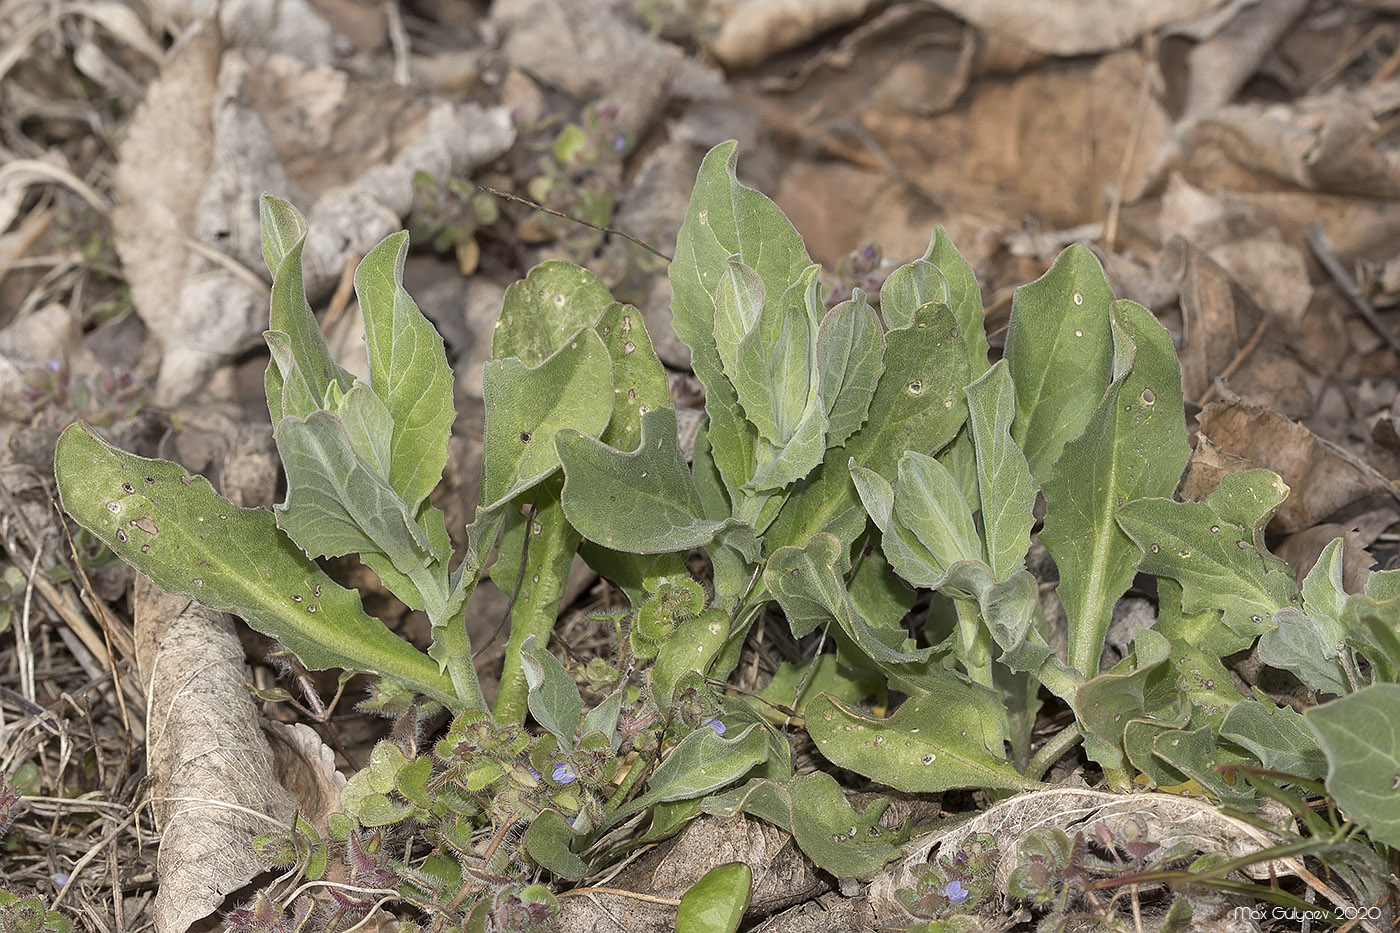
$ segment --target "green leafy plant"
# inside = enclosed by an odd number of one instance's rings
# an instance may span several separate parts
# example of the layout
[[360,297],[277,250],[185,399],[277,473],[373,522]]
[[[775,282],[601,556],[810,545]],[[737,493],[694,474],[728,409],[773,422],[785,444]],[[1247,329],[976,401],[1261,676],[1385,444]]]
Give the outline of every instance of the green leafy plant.
[[[1264,528],[1288,490],[1266,470],[1230,475],[1201,503],[1172,499],[1188,458],[1179,368],[1168,333],[1143,306],[1115,298],[1093,253],[1075,245],[1014,296],[1004,358],[991,361],[974,272],[939,229],[923,256],[887,275],[875,300],[858,286],[832,304],[798,233],[769,199],[737,182],[733,142],[704,158],[670,268],[674,326],[705,389],[706,425],[684,454],[666,377],[637,309],[615,301],[603,279],[565,261],[545,261],[506,292],[483,379],[485,411],[481,499],[462,562],[455,565],[443,516],[428,500],[446,462],[452,383],[441,341],[401,287],[406,236],[394,235],[366,256],[355,277],[369,345],[370,381],[359,382],[332,360],[301,289],[302,217],[275,198],[263,202],[264,255],[274,278],[266,389],[289,491],[274,513],[236,508],[174,464],[124,454],[79,425],[63,433],[54,465],[65,509],[159,585],[241,615],[315,669],[337,667],[383,677],[378,705],[406,710],[410,691],[451,708],[457,718],[431,754],[387,742],[345,792],[354,823],[336,843],[370,853],[380,828],[411,824],[434,839],[434,870],[371,859],[406,896],[465,911],[533,918],[543,900],[527,894],[531,865],[577,880],[620,849],[619,826],[648,811],[654,840],[697,812],[750,812],[787,829],[815,862],[840,877],[866,876],[897,855],[901,832],[878,825],[882,803],[857,813],[828,774],[793,775],[789,742],[769,721],[800,722],[829,761],[904,792],[1031,789],[1079,741],[1110,784],[1179,787],[1247,808],[1260,791],[1231,768],[1256,764],[1315,780],[1380,844],[1399,844],[1400,739],[1371,725],[1400,705],[1400,572],[1375,572],[1359,595],[1342,590],[1337,542],[1302,583],[1265,547]],[[629,608],[598,616],[616,635],[616,655],[579,673],[604,696],[588,711],[574,678],[546,649],[575,553],[624,593]],[[789,665],[752,703],[721,693],[755,620],[772,606],[819,653],[808,670]],[[432,625],[434,643],[426,656],[397,638],[313,561],[354,552]],[[497,703],[487,714],[461,618],[468,595],[487,572],[511,598],[509,638]],[[1302,714],[1237,688],[1223,659],[1258,643],[1259,657],[1335,700]],[[1113,609],[1140,572],[1157,577],[1160,616],[1113,668],[1100,668]],[[1026,565],[1042,500],[1038,537],[1055,561],[1069,647],[1063,657],[1049,645],[1039,584]],[[1037,748],[1031,738],[1045,689],[1073,718]],[[601,151],[602,123],[557,140],[557,162]],[[280,856],[307,873],[325,858],[306,832]],[[1049,835],[1037,842],[1044,865],[1086,864]],[[942,867],[930,877],[949,903],[970,884]],[[1070,901],[1029,875],[1022,888],[1063,913]],[[910,620],[915,588],[934,591],[927,618]],[[870,697],[904,697],[887,717],[860,705]],[[919,922],[950,923],[927,890]],[[695,550],[710,560],[706,585],[686,572]],[[484,849],[469,840],[489,823]]]
[[61,913],[47,909],[45,902],[38,896],[23,897],[8,891],[0,890],[0,929],[10,933],[71,933],[72,925]]

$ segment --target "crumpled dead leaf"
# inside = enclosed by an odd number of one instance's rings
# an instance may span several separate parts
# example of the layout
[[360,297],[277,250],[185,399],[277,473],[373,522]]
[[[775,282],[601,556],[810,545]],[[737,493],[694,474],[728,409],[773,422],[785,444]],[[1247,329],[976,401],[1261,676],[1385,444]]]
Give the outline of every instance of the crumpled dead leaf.
[[1207,15],[1224,4],[1228,0],[1079,0],[1071,4],[1058,0],[929,0],[938,6],[955,14],[983,31],[1012,37],[1032,49],[1060,56],[1082,55],[1123,48],[1145,34],[1167,24],[1191,21]]
[[1218,458],[1199,445],[1193,456],[1181,489],[1183,499],[1200,499],[1218,484],[1220,473],[1259,467],[1274,470],[1290,488],[1290,493],[1272,523],[1275,530],[1293,533],[1317,525],[1344,508],[1373,495],[1396,499],[1396,488],[1390,481],[1354,454],[1321,437],[1276,410],[1234,402],[1211,403],[1199,414],[1200,435],[1228,459]]
[[[147,100],[132,119],[116,172],[115,236],[139,314],[165,347],[153,401],[171,408],[200,389],[215,368],[258,341],[267,321],[257,202],[264,192],[275,192],[306,206],[310,227],[304,258],[306,286],[314,301],[338,280],[349,254],[362,254],[398,228],[412,204],[412,176],[420,169],[440,178],[464,174],[503,152],[515,139],[508,112],[433,98],[419,104],[393,89],[374,89],[333,70],[255,51],[222,51],[217,28],[211,19],[186,44],[149,89]],[[363,163],[343,158],[351,127],[356,137],[380,140]],[[177,185],[170,185],[172,141],[183,156]],[[352,166],[327,173],[325,165]],[[320,172],[306,161],[319,157]]]
[[730,68],[745,68],[757,65],[776,53],[793,48],[827,31],[859,19],[877,5],[877,0],[749,0],[727,5],[716,36],[710,45],[710,51],[721,63]]
[[[1056,827],[1071,834],[1101,821],[1117,832],[1140,819],[1146,828],[1145,837],[1165,848],[1184,843],[1201,852],[1221,852],[1228,859],[1246,856],[1279,842],[1250,823],[1222,814],[1210,800],[1159,793],[1124,795],[1086,789],[1063,787],[1021,794],[1001,801],[950,829],[931,833],[906,848],[906,857],[888,868],[871,882],[869,896],[882,925],[891,925],[908,916],[896,898],[897,890],[914,888],[918,867],[934,860],[940,852],[949,855],[972,833],[991,833],[1002,856],[997,869],[998,889],[1005,891],[1005,881],[1016,866],[1016,841],[1033,827]],[[1280,859],[1251,866],[1244,871],[1257,878],[1294,875],[1304,868],[1294,859]]]
[[265,869],[250,845],[254,836],[288,826],[298,807],[297,799],[273,778],[273,755],[257,723],[256,709],[245,684],[245,653],[229,618],[183,597],[169,595],[139,574],[133,596],[138,664],[147,693],[148,754],[153,810],[162,839],[157,866],[159,882],[155,909],[157,933],[181,933],[221,905],[226,895],[240,888]]
[[[667,841],[624,869],[607,883],[610,888],[667,898],[677,898],[713,868],[728,862],[744,862],[753,870],[753,886],[747,918],[758,919],[813,897],[827,889],[827,883],[802,854],[790,835],[765,822],[742,815],[722,818],[703,815],[694,820],[679,836]],[[667,933],[675,929],[675,906],[603,892],[560,898],[561,911],[555,919],[556,930],[624,929],[634,933]]]

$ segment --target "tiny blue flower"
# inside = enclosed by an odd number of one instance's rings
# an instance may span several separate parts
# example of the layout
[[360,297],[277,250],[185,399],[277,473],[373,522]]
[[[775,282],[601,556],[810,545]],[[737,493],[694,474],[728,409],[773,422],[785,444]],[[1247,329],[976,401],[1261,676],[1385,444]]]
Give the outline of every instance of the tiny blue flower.
[[617,153],[622,153],[626,146],[627,141],[625,135],[621,134],[617,134],[614,140],[614,148]]
[[529,771],[535,779],[539,779],[543,776],[535,768],[527,763],[526,766]]
[[707,727],[711,728],[719,735],[724,735],[727,731],[724,723],[717,718],[710,718],[701,723],[702,728]]
[[568,784],[578,779],[578,774],[572,763],[566,761],[562,761],[554,764],[552,776],[555,781],[562,784]]
[[959,880],[953,880],[945,886],[944,893],[950,904],[955,905],[960,904],[967,900],[970,893]]

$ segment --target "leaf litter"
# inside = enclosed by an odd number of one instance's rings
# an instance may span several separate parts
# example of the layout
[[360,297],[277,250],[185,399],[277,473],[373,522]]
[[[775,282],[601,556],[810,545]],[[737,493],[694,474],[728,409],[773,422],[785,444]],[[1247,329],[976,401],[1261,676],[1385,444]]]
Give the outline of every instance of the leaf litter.
[[[488,13],[436,3],[396,6],[383,19],[354,4],[250,5],[242,22],[197,23],[182,4],[9,4],[0,26],[0,411],[4,416],[4,560],[35,579],[26,618],[0,635],[0,768],[25,794],[4,876],[97,928],[184,930],[254,876],[250,863],[209,871],[199,852],[230,849],[252,821],[318,811],[335,779],[324,745],[298,755],[315,779],[295,781],[262,750],[250,790],[198,759],[188,784],[168,783],[172,748],[240,734],[239,749],[263,742],[256,717],[294,718],[287,703],[236,703],[250,663],[255,684],[273,684],[265,647],[250,635],[190,667],[144,649],[150,600],[79,535],[77,568],[54,513],[42,507],[45,457],[66,418],[106,418],[120,443],[150,455],[169,444],[224,489],[261,486],[253,501],[271,502],[277,481],[260,396],[266,294],[257,247],[257,196],[271,190],[309,207],[308,283],[316,309],[332,305],[346,269],[384,235],[414,221],[413,174],[420,169],[525,192],[560,124],[601,114],[620,143],[616,212],[604,219],[671,252],[699,157],[725,137],[744,141],[746,182],[775,195],[826,269],[874,280],[921,252],[935,223],[946,225],[981,280],[994,347],[1015,285],[1035,278],[1063,244],[1088,240],[1108,267],[1116,292],[1147,303],[1171,333],[1181,359],[1193,453],[1181,498],[1204,499],[1226,473],[1263,465],[1281,473],[1292,491],[1267,533],[1300,580],[1330,538],[1344,537],[1344,585],[1353,592],[1367,569],[1400,567],[1400,387],[1399,140],[1400,26],[1368,5],[1195,3],[1125,4],[1076,24],[999,3],[830,3],[795,18],[802,5],[755,1],[727,14],[706,4],[501,0]],[[507,204],[474,238],[482,261],[468,287],[448,257],[414,257],[410,289],[445,326],[452,361],[478,359],[476,385],[459,385],[453,461],[438,496],[456,536],[480,468],[482,369],[498,294],[540,260],[564,256],[608,271],[608,284],[642,308],[652,335],[670,335],[667,277],[617,238],[576,246],[522,236],[530,215]],[[607,649],[577,611],[608,597],[580,570],[566,596],[563,640],[582,656]],[[754,689],[800,650],[770,625],[772,644],[749,665]],[[351,719],[329,736],[359,754],[373,742],[376,725]],[[194,679],[227,691],[203,716],[183,698]],[[485,639],[506,608],[486,585],[475,596]],[[684,386],[687,348],[658,336],[657,351]],[[893,874],[862,895],[867,918],[885,915]],[[183,830],[172,800],[198,797],[210,812]],[[1230,852],[1240,828],[1219,822],[1201,848]],[[1183,798],[1134,802],[1165,827]],[[810,878],[787,889],[792,900],[835,897]],[[425,622],[402,606],[390,613],[410,635]],[[148,666],[174,684],[168,700],[149,683]],[[135,406],[123,393],[131,384],[153,387]],[[180,865],[207,875],[187,888]],[[682,420],[700,410],[692,389]]]

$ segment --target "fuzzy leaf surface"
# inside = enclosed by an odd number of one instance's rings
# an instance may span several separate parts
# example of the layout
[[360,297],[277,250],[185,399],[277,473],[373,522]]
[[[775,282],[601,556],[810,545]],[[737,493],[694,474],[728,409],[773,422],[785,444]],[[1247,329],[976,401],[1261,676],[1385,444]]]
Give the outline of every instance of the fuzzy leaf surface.
[[1004,356],[1014,379],[1016,419],[1011,432],[1023,451],[1037,484],[1045,482],[1065,443],[1081,434],[1109,382],[1113,348],[1110,327],[1110,307],[1114,299],[1099,261],[1086,246],[1073,245],[1064,250],[1042,277],[1015,290]]
[[564,427],[596,439],[610,422],[613,408],[613,384],[608,349],[592,329],[582,330],[537,367],[531,368],[516,357],[490,361],[485,368],[483,385],[485,404],[483,471],[481,487],[482,509],[493,509],[548,476],[560,465],[553,438]]
[[1094,675],[1115,604],[1131,584],[1143,552],[1115,520],[1120,506],[1132,500],[1171,496],[1191,454],[1186,442],[1180,372],[1169,334],[1144,307],[1127,301],[1117,301],[1111,305],[1115,376],[1081,435],[1067,443],[1042,489],[1047,507],[1041,539],[1054,557],[1061,575],[1057,591],[1068,617],[1071,666],[1087,676]]
[[118,554],[168,592],[189,596],[213,608],[241,615],[254,628],[283,642],[312,670],[335,668],[379,673],[455,707],[460,705],[449,680],[438,671],[438,666],[364,612],[356,593],[333,582],[278,528],[270,511],[236,507],[216,494],[204,477],[192,477],[175,463],[138,457],[109,446],[84,426],[75,423],[60,436],[54,470],[65,510]]
[[393,420],[389,484],[414,512],[438,484],[447,460],[447,445],[455,415],[452,373],[447,361],[443,340],[402,286],[403,269],[408,247],[408,233],[402,232],[390,236],[369,252],[356,269],[354,283],[364,321],[371,389],[385,404]]
[[838,766],[849,769],[888,786],[911,793],[934,792],[966,787],[1013,790],[1031,789],[1040,785],[1018,773],[1010,763],[989,751],[989,739],[999,747],[1002,737],[986,733],[990,725],[1004,719],[1000,698],[988,690],[957,679],[949,672],[943,691],[907,700],[889,719],[880,719],[821,694],[807,705],[806,728],[824,756]]

